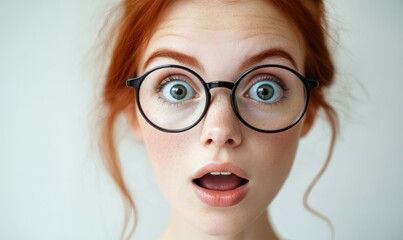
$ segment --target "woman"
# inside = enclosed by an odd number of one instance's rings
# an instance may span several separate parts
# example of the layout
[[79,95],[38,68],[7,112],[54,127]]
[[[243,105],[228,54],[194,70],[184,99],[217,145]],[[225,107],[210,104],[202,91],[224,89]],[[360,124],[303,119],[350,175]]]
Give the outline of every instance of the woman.
[[133,211],[134,204],[121,173],[115,149],[114,137],[115,123],[118,116],[125,114],[129,120],[134,133],[144,143],[153,171],[163,193],[173,209],[167,225],[159,239],[278,239],[267,217],[267,208],[281,188],[291,169],[300,138],[309,131],[320,108],[325,112],[333,131],[332,142],[333,146],[337,121],[336,115],[323,93],[333,80],[334,68],[326,42],[324,11],[323,3],[317,0],[223,1],[126,1],[121,4],[122,15],[111,35],[113,46],[102,99],[107,114],[103,124],[103,141],[107,167]]

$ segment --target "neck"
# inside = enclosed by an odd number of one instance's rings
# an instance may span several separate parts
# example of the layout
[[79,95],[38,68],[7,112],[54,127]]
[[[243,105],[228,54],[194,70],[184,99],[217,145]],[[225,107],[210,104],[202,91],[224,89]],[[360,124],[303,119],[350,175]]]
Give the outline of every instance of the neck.
[[167,226],[162,234],[158,240],[183,240],[187,239],[200,240],[244,240],[248,239],[261,240],[278,240],[279,238],[275,233],[269,220],[267,212],[266,211],[260,216],[252,223],[245,229],[239,233],[229,236],[214,236],[203,233],[188,222],[178,213],[173,212],[169,218]]

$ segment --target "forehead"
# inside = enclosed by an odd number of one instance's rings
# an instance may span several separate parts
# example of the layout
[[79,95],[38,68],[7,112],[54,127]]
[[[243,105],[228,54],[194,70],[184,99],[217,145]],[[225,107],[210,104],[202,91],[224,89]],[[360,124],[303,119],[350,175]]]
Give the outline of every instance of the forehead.
[[198,29],[213,30],[225,30],[231,27],[236,29],[240,28],[251,27],[255,29],[262,27],[267,27],[267,22],[269,21],[273,27],[288,26],[280,12],[275,9],[271,4],[269,0],[240,0],[236,1],[214,0],[175,0],[165,15],[164,21],[167,26],[171,23],[177,24],[182,22],[183,26],[191,24]]
[[254,0],[248,1],[198,0],[194,1],[186,0],[174,1],[164,14],[154,33],[151,38],[141,62],[144,64],[146,60],[154,51],[167,48],[179,51],[195,57],[199,59],[208,61],[208,56],[218,56],[230,59],[242,59],[268,49],[281,49],[285,51],[293,58],[298,69],[303,69],[304,51],[302,38],[296,28],[277,10],[267,1]]

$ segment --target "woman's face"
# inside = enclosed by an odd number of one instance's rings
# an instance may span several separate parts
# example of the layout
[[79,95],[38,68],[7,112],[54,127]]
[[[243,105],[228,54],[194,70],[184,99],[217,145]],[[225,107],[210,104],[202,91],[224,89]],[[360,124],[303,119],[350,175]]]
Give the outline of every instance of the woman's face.
[[[157,130],[146,122],[137,109],[138,123],[138,134],[144,143],[155,175],[163,193],[172,207],[175,214],[205,233],[216,235],[232,235],[243,230],[265,212],[267,207],[276,195],[287,177],[294,159],[303,124],[303,119],[294,127],[286,131],[273,134],[259,133],[243,125],[234,114],[229,98],[230,90],[223,88],[213,88],[211,92],[210,108],[202,121],[192,129],[181,133],[168,133]],[[298,32],[283,16],[266,1],[184,1],[175,1],[162,18],[147,46],[141,59],[140,74],[157,66],[168,64],[183,65],[196,71],[206,82],[217,81],[235,81],[246,69],[263,64],[280,64],[294,69],[301,73],[304,66],[304,54],[303,43]],[[218,176],[211,175],[210,172],[224,172]],[[204,176],[205,180],[195,181]]]

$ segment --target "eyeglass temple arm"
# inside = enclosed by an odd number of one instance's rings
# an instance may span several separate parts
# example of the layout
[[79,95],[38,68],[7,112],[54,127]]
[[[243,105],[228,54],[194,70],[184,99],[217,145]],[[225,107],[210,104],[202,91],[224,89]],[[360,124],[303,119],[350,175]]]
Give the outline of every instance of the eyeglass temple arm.
[[311,89],[320,87],[319,86],[319,81],[316,80],[306,79],[305,82],[306,87],[310,90]]
[[126,81],[126,86],[129,87],[135,88],[137,89],[139,84],[140,84],[141,81],[138,81],[142,79],[141,78],[131,78]]

